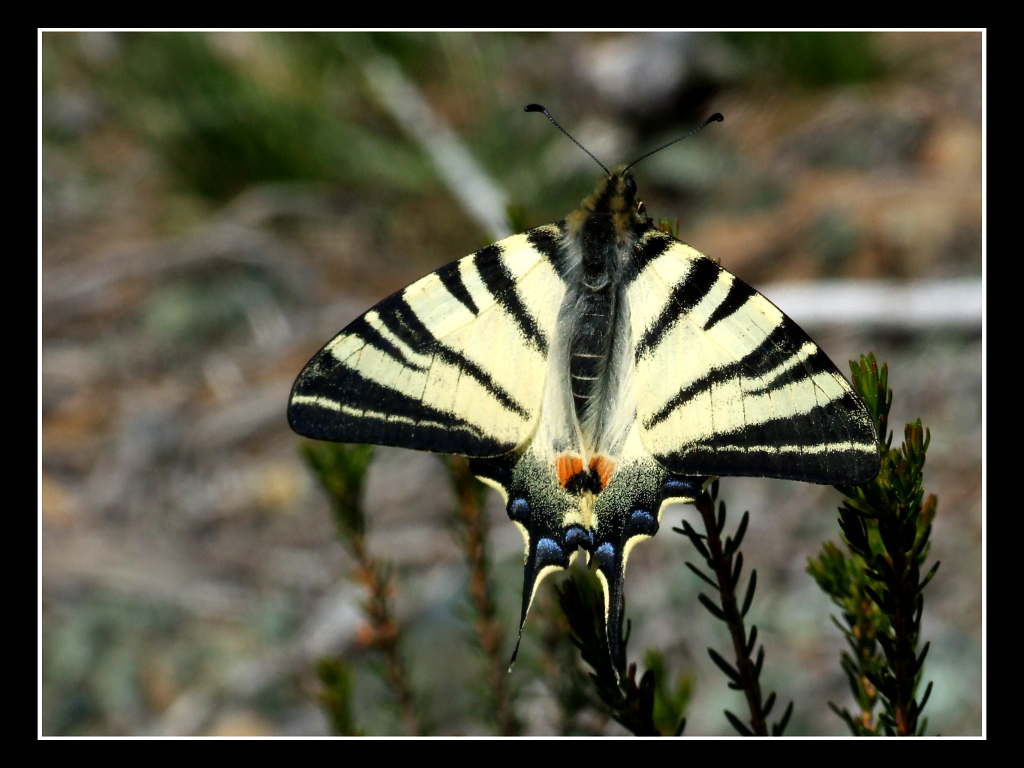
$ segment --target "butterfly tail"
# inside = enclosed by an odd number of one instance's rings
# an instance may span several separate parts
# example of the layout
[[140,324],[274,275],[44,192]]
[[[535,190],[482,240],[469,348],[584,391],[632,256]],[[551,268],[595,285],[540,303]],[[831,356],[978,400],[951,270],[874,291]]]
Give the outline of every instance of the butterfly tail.
[[651,459],[643,459],[624,465],[618,469],[599,500],[595,513],[597,526],[591,563],[598,571],[605,593],[605,629],[612,666],[620,676],[625,670],[625,641],[623,637],[625,569],[633,546],[640,541],[654,536],[660,527],[659,518],[662,505],[669,500],[688,502],[695,499],[705,478],[672,476]]
[[527,527],[529,541],[524,571],[521,615],[516,646],[509,664],[510,669],[515,662],[529,610],[541,582],[551,573],[567,568],[570,563],[570,558],[565,546],[553,537],[544,535],[539,531],[531,531]]
[[510,670],[516,659],[529,610],[541,582],[552,573],[569,567],[572,553],[583,543],[587,532],[577,525],[563,528],[564,510],[555,507],[551,499],[544,496],[529,479],[535,475],[532,457],[528,455],[517,457],[512,455],[490,459],[479,459],[471,461],[471,470],[480,478],[501,489],[507,500],[506,506],[509,517],[519,528],[525,540],[524,574],[521,613],[516,645],[509,663]]

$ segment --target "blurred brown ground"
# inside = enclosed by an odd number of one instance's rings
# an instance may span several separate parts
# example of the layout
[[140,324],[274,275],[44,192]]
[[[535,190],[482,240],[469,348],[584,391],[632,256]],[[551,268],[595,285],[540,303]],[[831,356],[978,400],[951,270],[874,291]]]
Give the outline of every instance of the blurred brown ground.
[[[206,70],[168,75],[167,35],[46,32],[43,97],[43,731],[47,734],[326,734],[313,667],[319,656],[342,653],[355,665],[358,724],[369,733],[397,733],[397,721],[368,655],[357,643],[359,589],[347,578],[352,566],[336,540],[324,499],[300,459],[283,414],[292,377],[324,341],[378,298],[488,241],[373,95],[359,66],[369,48],[394,59],[517,207],[516,224],[533,226],[561,217],[588,193],[598,174],[587,158],[521,105],[540,100],[599,157],[615,163],[682,133],[710,111],[723,111],[726,122],[639,165],[636,177],[653,216],[679,217],[681,237],[754,285],[844,277],[911,280],[981,276],[981,36],[977,33],[880,33],[869,36],[868,66],[823,82],[772,62],[784,47],[757,48],[717,35],[590,34],[296,35],[222,33],[193,36]],[[925,676],[936,683],[927,711],[930,733],[965,735],[981,733],[981,321],[974,327],[807,327],[839,366],[864,351],[890,364],[894,428],[919,416],[932,431],[926,488],[940,497],[932,554],[944,563],[926,594],[924,638],[932,643]],[[396,568],[396,596],[412,678],[441,734],[493,732],[479,716],[461,556],[449,530],[453,496],[435,457],[381,448],[366,490],[373,552]],[[734,513],[752,510],[745,555],[760,577],[754,612],[768,655],[765,684],[797,704],[789,734],[844,734],[825,701],[849,705],[831,606],[802,569],[824,539],[837,537],[832,489],[769,481],[726,479],[721,491]],[[668,511],[659,537],[635,551],[626,585],[636,650],[653,645],[667,654],[674,672],[696,677],[687,735],[731,733],[720,711],[741,706],[703,651],[725,637],[697,601],[688,545],[669,531],[685,510]],[[533,664],[543,616],[534,616],[514,679],[517,710],[532,734],[556,734],[554,705]],[[509,635],[519,608],[521,541],[491,494],[492,550]],[[307,143],[311,157],[256,173],[240,146],[267,154]],[[269,124],[281,104],[325,123]],[[337,131],[332,158],[313,152],[333,126]],[[222,124],[233,112],[246,133],[234,142]]]

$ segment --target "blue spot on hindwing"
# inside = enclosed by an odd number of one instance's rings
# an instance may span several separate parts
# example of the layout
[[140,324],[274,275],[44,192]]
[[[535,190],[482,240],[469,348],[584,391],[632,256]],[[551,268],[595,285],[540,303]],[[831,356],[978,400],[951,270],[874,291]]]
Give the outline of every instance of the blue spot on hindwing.
[[603,542],[594,552],[594,558],[599,568],[612,570],[614,568],[616,556],[616,550],[613,544],[609,542]]
[[513,498],[508,504],[507,513],[511,520],[525,524],[528,522],[530,515],[530,507],[525,498]]
[[655,516],[649,511],[645,509],[635,509],[631,514],[626,523],[624,531],[626,538],[638,535],[654,536],[657,532],[659,528],[659,524]]
[[565,529],[564,536],[564,540],[566,548],[573,550],[579,547],[589,550],[593,547],[593,533],[579,525],[574,525]]
[[567,564],[567,556],[561,545],[553,539],[545,537],[538,540],[536,547],[536,561],[539,568],[548,565],[563,565]]

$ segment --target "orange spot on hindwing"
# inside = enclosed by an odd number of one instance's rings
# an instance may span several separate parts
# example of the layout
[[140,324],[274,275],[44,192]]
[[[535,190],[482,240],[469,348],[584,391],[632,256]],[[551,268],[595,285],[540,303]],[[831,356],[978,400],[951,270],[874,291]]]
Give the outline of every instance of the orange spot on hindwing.
[[610,480],[615,468],[615,463],[610,459],[603,455],[599,455],[592,458],[589,464],[589,468],[592,473],[595,473],[600,482],[600,489],[602,490],[606,487]]
[[572,454],[561,454],[556,459],[555,464],[559,482],[562,487],[567,487],[574,477],[583,471],[583,464],[580,456]]
[[589,492],[596,495],[604,489],[610,480],[615,468],[615,462],[603,455],[594,456],[585,470],[581,457],[575,454],[560,454],[555,461],[555,467],[560,485],[571,493],[578,493]]

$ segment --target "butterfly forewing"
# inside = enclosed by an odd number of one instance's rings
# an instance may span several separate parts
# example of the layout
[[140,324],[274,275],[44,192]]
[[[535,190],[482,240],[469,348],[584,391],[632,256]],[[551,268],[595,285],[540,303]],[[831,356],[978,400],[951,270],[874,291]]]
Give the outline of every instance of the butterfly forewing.
[[351,323],[314,356],[295,381],[287,413],[293,430],[312,438],[346,442],[363,442],[479,457],[505,454],[527,441],[536,427],[547,373],[548,352],[565,286],[548,254],[534,246],[559,230],[552,225],[505,239],[430,274],[384,300]]
[[[636,370],[637,415],[644,445],[670,472],[686,475],[741,475],[775,477],[834,484],[856,484],[873,476],[878,470],[877,440],[869,415],[838,370],[802,330],[767,299],[708,258],[684,244],[672,241],[660,254],[641,265],[628,289]],[[652,233],[652,240],[667,237]]]

